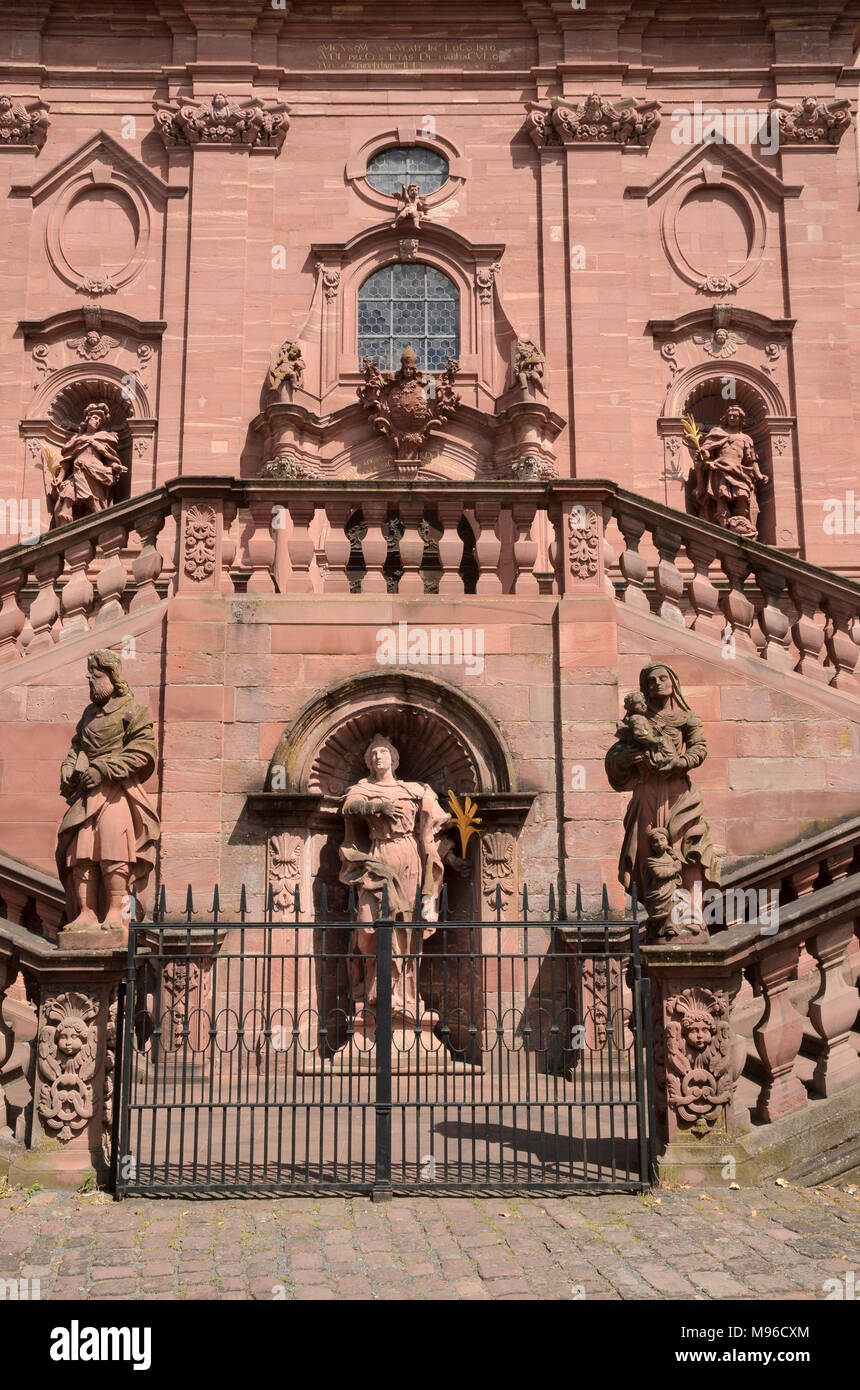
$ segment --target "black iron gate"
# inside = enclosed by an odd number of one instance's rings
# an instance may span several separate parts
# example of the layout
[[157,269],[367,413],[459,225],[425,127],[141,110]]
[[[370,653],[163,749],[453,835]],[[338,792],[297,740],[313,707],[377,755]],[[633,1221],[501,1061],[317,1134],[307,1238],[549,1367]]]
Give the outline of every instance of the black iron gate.
[[649,983],[641,977],[636,923],[533,920],[527,909],[519,922],[442,921],[422,944],[413,924],[382,920],[359,941],[351,923],[216,922],[212,925],[140,924],[131,930],[123,1021],[115,1194],[204,1194],[452,1193],[639,1189],[649,1184],[653,1170]]

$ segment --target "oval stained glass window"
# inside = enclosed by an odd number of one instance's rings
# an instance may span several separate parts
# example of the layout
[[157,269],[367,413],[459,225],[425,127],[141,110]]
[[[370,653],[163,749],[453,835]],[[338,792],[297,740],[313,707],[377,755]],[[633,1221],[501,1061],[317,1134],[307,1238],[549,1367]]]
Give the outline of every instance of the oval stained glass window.
[[373,156],[368,162],[366,172],[367,182],[377,191],[394,196],[401,193],[402,185],[412,183],[417,184],[420,195],[425,196],[439,189],[447,180],[449,172],[448,162],[442,155],[425,147],[416,145],[389,148]]

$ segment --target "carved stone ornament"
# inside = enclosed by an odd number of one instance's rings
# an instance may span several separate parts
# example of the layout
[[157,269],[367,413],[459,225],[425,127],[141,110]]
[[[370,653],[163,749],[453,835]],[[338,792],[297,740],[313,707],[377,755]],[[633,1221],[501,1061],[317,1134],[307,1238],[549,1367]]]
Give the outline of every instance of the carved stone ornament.
[[594,578],[598,571],[598,560],[599,538],[597,514],[593,509],[586,509],[581,506],[573,506],[568,518],[568,529],[569,533],[568,546],[570,568],[573,575],[577,578],[583,580]]
[[398,207],[392,225],[396,228],[402,225],[412,225],[417,231],[420,227],[422,221],[428,217],[426,199],[420,195],[419,186],[414,183],[405,184],[401,185],[401,193],[396,195]]
[[381,373],[377,360],[363,359],[364,384],[358,388],[358,395],[375,428],[393,441],[396,471],[402,476],[416,476],[420,465],[419,453],[431,430],[443,425],[460,404],[460,395],[453,389],[460,363],[450,358],[443,374],[419,373],[417,357],[412,347],[407,347],[401,355],[401,366],[396,373]]
[[669,998],[665,1006],[665,1046],[666,1092],[668,1105],[675,1110],[679,1121],[699,1138],[707,1135],[718,1119],[721,1110],[732,1100],[730,1002],[727,993],[694,986]]
[[49,123],[46,114],[47,108],[40,101],[32,102],[26,106],[20,101],[7,94],[0,94],[0,148],[15,146],[31,146],[39,150],[44,144]]
[[115,986],[112,991],[107,1020],[102,1119],[102,1149],[105,1162],[110,1161],[114,1107],[118,1006],[117,990]]
[[294,389],[302,388],[306,368],[300,344],[296,342],[287,340],[281,344],[270,365],[267,381],[268,389],[275,391],[284,386]]
[[737,291],[738,285],[724,274],[709,274],[696,283],[700,292],[712,294],[732,293]]
[[627,98],[614,103],[592,92],[579,103],[570,103],[554,97],[548,103],[532,104],[527,117],[527,130],[534,143],[540,148],[551,144],[610,143],[620,146],[648,144],[660,123],[659,101]]
[[798,144],[838,144],[845,132],[851,126],[850,99],[842,98],[826,102],[813,96],[806,96],[798,103],[777,100],[772,102],[770,109],[777,112],[780,142]]
[[267,461],[261,471],[261,476],[286,480],[291,479],[311,479],[317,476],[316,470],[310,465],[290,455],[280,455]]
[[785,344],[772,341],[767,343],[764,349],[764,360],[762,364],[762,370],[770,376],[774,376],[781,361],[783,353],[785,349]]
[[317,262],[315,266],[316,273],[321,276],[326,300],[331,301],[336,298],[340,284],[341,275],[339,270],[335,269],[327,269],[322,262]]
[[521,481],[554,479],[558,476],[556,466],[534,454],[520,456],[511,463],[511,474]]
[[82,337],[66,340],[66,346],[73,350],[77,356],[85,360],[92,361],[100,360],[106,356],[115,348],[119,346],[120,341],[96,330],[88,330]]
[[269,842],[269,882],[272,888],[274,910],[283,913],[290,913],[294,908],[295,888],[299,884],[301,872],[302,840],[296,835],[282,832],[271,836]]
[[202,145],[228,145],[254,148],[267,147],[280,150],[290,125],[287,106],[283,103],[263,102],[254,98],[237,103],[221,92],[205,99],[188,98],[170,103],[159,102],[155,104],[155,126],[167,148]]
[[68,991],[49,1001],[45,1011],[46,1024],[40,1031],[38,1045],[38,1068],[41,1081],[38,1096],[38,1113],[48,1129],[54,1131],[59,1141],[65,1143],[86,1127],[94,1112],[93,1081],[96,1069],[97,1047],[97,1030],[92,1021],[98,1014],[98,1003],[90,997],[77,991]]
[[704,352],[714,359],[727,359],[734,355],[741,341],[737,333],[721,326],[709,335],[694,335],[694,340],[698,345],[703,347]]
[[416,237],[408,237],[406,238],[401,238],[399,243],[400,259],[403,261],[416,261],[419,247],[419,239]]
[[215,565],[216,514],[213,507],[203,504],[196,504],[187,511],[185,526],[185,550],[184,573],[195,582],[202,582],[213,574]]
[[516,355],[513,365],[513,386],[527,391],[531,386],[546,397],[546,392],[543,382],[546,365],[545,356],[532,340],[523,338],[516,342]]
[[475,279],[479,302],[483,304],[488,304],[492,302],[495,278],[500,269],[500,264],[497,262],[487,267],[480,267],[476,270]]
[[491,910],[495,909],[497,901],[497,887],[500,891],[503,913],[515,889],[515,841],[510,833],[502,831],[490,831],[481,838],[482,862],[482,890],[486,903]]

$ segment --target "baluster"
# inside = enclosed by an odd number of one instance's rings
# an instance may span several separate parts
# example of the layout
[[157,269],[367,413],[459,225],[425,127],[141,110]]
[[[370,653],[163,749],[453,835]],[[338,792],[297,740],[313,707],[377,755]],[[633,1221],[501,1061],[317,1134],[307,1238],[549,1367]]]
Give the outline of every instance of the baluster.
[[770,664],[782,669],[791,670],[794,664],[790,646],[788,618],[781,606],[781,599],[786,585],[782,576],[759,564],[754,566],[755,576],[763,595],[762,605],[757,615],[757,622],[764,644],[759,656]]
[[399,552],[403,570],[398,587],[398,593],[403,596],[424,594],[424,583],[419,571],[424,552],[424,542],[417,527],[423,518],[424,508],[423,500],[409,498],[401,501],[399,505],[399,514],[403,527],[403,533],[399,540]]
[[315,501],[291,497],[289,501],[289,511],[292,522],[292,528],[288,535],[287,547],[290,564],[290,569],[285,579],[285,593],[312,593],[314,587],[310,569],[315,553],[314,544],[310,534],[310,527],[314,519],[316,508]]
[[92,608],[94,592],[93,585],[88,577],[87,570],[94,553],[94,542],[88,537],[79,537],[66,545],[65,556],[70,572],[60,596],[63,617],[60,636],[64,637],[75,632],[87,631],[89,627],[89,617]]
[[121,600],[127,584],[127,572],[119,553],[127,542],[130,527],[128,523],[112,522],[98,534],[97,544],[98,552],[106,561],[96,577],[96,585],[100,598],[100,605],[94,623],[98,625],[123,617],[124,612]]
[[812,1088],[817,1094],[828,1096],[860,1079],[860,1062],[849,1035],[857,1015],[860,998],[856,985],[846,983],[843,971],[847,952],[854,939],[853,922],[847,921],[821,929],[807,943],[820,969],[820,985],[808,1008],[809,1019],[823,1043],[812,1079]]
[[163,566],[163,558],[156,546],[156,539],[163,528],[165,520],[164,514],[156,511],[146,514],[135,521],[134,528],[141,542],[141,548],[132,560],[132,572],[137,588],[129,604],[129,612],[149,607],[159,602],[159,596],[155,582],[160,576]]
[[805,1088],[793,1070],[803,1034],[804,1021],[794,1008],[789,997],[789,982],[796,970],[800,946],[788,944],[766,952],[757,963],[757,973],[765,1003],[764,1015],[754,1029],[754,1043],[766,1069],[766,1078],[756,1105],[756,1116],[767,1124],[808,1104]]
[[387,594],[387,586],[383,568],[387,559],[388,545],[382,529],[387,513],[387,499],[375,497],[365,500],[362,504],[362,510],[367,529],[367,533],[362,541],[362,548],[366,569],[361,588],[362,594]]
[[693,612],[690,628],[698,633],[720,640],[725,626],[725,619],[720,610],[719,592],[709,577],[710,568],[716,556],[716,546],[710,539],[696,536],[687,540],[685,547],[687,555],[694,568],[694,575],[690,583],[688,593]]
[[684,580],[675,563],[676,557],[681,545],[682,539],[680,534],[658,525],[654,530],[654,540],[659,553],[659,562],[654,571],[655,587],[658,599],[658,615],[683,627],[685,622],[680,603],[684,590]]
[[349,581],[347,569],[351,553],[351,544],[346,532],[346,526],[353,509],[353,503],[344,498],[334,498],[324,503],[327,526],[324,544],[326,571],[323,588],[325,593],[349,593]]
[[798,656],[794,669],[808,677],[821,683],[829,683],[832,672],[821,664],[821,652],[824,645],[824,627],[815,617],[821,599],[818,591],[800,582],[792,582],[789,586],[790,595],[797,610],[797,616],[791,630]]
[[750,628],[755,615],[754,606],[744,593],[744,586],[751,567],[745,556],[728,551],[719,556],[723,571],[730,583],[730,590],[720,598],[720,605],[726,618],[727,626],[724,637],[731,633],[735,650],[750,655],[758,655],[757,649],[751,635]]
[[264,498],[249,501],[250,529],[246,545],[247,556],[251,569],[245,590],[250,593],[269,594],[277,592],[273,574],[276,546],[275,536],[272,526],[274,516],[271,503]]
[[442,572],[439,583],[438,592],[439,596],[448,597],[464,594],[464,583],[459,571],[464,549],[464,543],[457,529],[463,513],[463,502],[461,497],[444,496],[437,502],[437,511],[443,531],[438,543],[438,551]]
[[826,638],[827,652],[835,672],[831,684],[838,689],[844,689],[855,694],[858,692],[858,679],[855,671],[860,651],[853,634],[857,615],[856,602],[844,601],[829,597],[825,602],[825,610],[830,620],[831,628]]
[[0,606],[0,666],[8,664],[21,658],[19,639],[26,622],[26,617],[18,601],[18,597],[27,571],[20,569],[9,572],[0,577],[0,598],[3,602]]
[[636,518],[619,512],[617,516],[618,524],[625,543],[625,549],[619,558],[619,566],[625,582],[621,597],[623,602],[633,608],[645,612],[650,612],[650,604],[644,589],[644,582],[648,573],[648,563],[638,550],[639,543],[646,529],[645,523]]
[[533,596],[539,594],[539,586],[534,570],[538,552],[537,540],[532,539],[532,528],[537,509],[537,500],[524,499],[514,502],[511,510],[514,528],[513,554],[515,575],[513,592],[519,595]]
[[483,498],[475,502],[474,513],[478,530],[475,546],[475,557],[478,569],[478,577],[476,587],[476,594],[499,594],[503,592],[499,569],[501,542],[499,535],[500,502],[496,499]]
[[39,591],[31,605],[29,619],[33,635],[27,647],[28,656],[44,650],[50,650],[54,644],[53,627],[59,613],[59,602],[55,587],[55,583],[63,568],[63,557],[60,553],[37,559],[33,567],[34,576],[39,586]]

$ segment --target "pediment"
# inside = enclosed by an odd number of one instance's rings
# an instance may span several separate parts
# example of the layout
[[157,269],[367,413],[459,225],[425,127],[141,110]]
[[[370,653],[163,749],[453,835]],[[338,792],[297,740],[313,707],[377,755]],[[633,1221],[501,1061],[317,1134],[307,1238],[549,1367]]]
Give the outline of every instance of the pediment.
[[105,131],[99,131],[33,183],[11,185],[10,196],[29,197],[37,204],[71,182],[91,172],[97,182],[110,182],[117,176],[148,195],[157,204],[162,206],[168,198],[185,196],[188,188],[169,184],[146,166],[126,148]]
[[672,191],[682,181],[693,182],[698,172],[703,185],[718,185],[726,176],[737,179],[774,199],[799,198],[804,185],[790,185],[756,159],[735,145],[724,142],[701,141],[680,157],[649,184],[628,185],[625,190],[625,197],[646,199],[650,205]]

